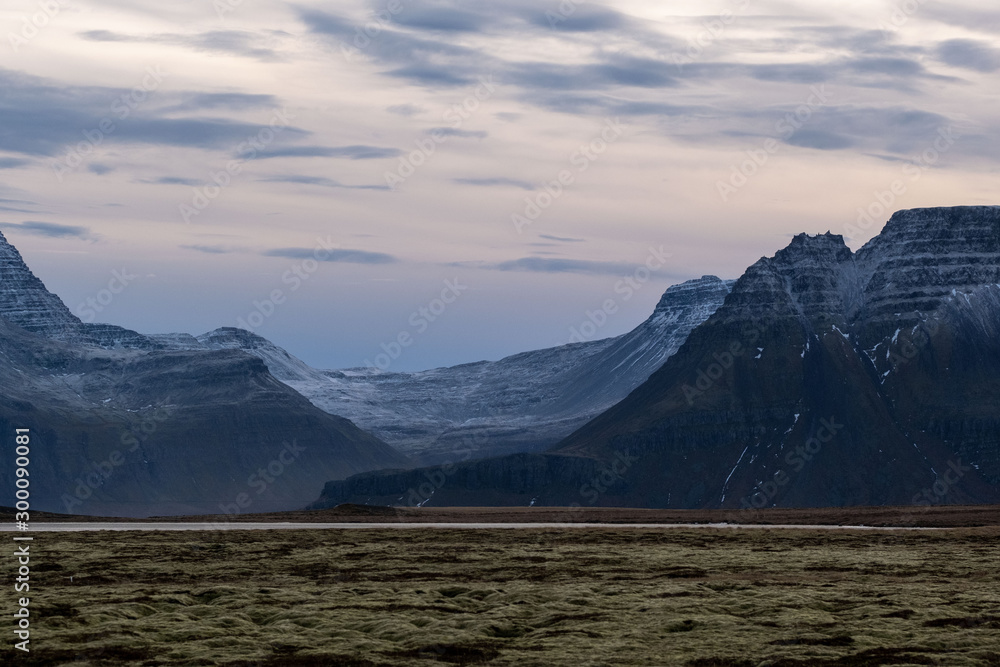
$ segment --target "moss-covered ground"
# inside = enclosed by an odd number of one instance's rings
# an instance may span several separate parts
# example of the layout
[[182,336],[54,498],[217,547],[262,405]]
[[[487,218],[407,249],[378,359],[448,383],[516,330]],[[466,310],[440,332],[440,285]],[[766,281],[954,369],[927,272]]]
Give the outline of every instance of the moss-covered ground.
[[[0,647],[0,663],[14,665],[176,665],[347,666],[461,664],[567,666],[602,665],[1000,665],[1000,531],[992,528],[913,532],[722,529],[527,529],[452,530],[395,528],[371,530],[37,533],[32,544],[31,653],[14,652],[10,638]],[[13,558],[2,558],[5,588],[12,591]],[[4,596],[9,638],[12,634],[13,595]]]

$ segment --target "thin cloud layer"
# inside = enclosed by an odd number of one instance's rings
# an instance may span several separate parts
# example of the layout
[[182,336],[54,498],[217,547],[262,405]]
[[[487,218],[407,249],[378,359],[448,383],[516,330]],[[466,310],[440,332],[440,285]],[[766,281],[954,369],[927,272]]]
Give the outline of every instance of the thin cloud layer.
[[313,248],[292,247],[288,248],[277,248],[260,253],[267,257],[279,257],[298,260],[309,259],[326,262],[337,262],[361,264],[389,264],[398,261],[394,256],[384,253],[352,249],[333,249],[318,251]]
[[88,227],[62,224],[39,221],[26,221],[19,223],[0,223],[3,228],[14,229],[27,234],[52,238],[77,238],[85,240],[95,240],[94,236]]
[[632,275],[635,271],[638,265],[621,262],[535,257],[526,257],[499,263],[488,267],[502,271],[522,271],[540,273],[571,273],[605,275]]

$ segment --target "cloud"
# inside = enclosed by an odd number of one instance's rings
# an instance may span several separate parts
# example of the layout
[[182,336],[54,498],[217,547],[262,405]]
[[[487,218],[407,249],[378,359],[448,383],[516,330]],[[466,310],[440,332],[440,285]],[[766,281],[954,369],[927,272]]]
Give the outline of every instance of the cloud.
[[994,72],[1000,69],[1000,51],[986,42],[967,39],[954,39],[943,42],[939,46],[937,52],[941,61],[951,66],[963,68],[986,73]]
[[893,77],[912,77],[925,74],[926,70],[919,62],[907,58],[889,57],[868,57],[854,59],[848,62],[847,66],[852,70],[863,73],[869,73],[882,74]]
[[269,257],[279,257],[293,259],[314,259],[320,261],[365,264],[385,264],[397,262],[397,258],[389,254],[352,249],[319,250],[311,248],[279,248],[266,251],[260,254]]
[[429,64],[421,64],[417,65],[411,65],[390,70],[383,73],[389,76],[406,79],[425,85],[438,85],[455,87],[471,85],[476,80],[472,72],[464,75],[452,68],[444,68]]
[[104,175],[113,171],[114,171],[114,167],[100,163],[92,163],[87,166],[88,171],[97,175]]
[[680,84],[675,75],[677,66],[664,60],[616,56],[611,56],[603,63],[569,64],[541,62],[527,62],[511,64],[506,72],[496,75],[499,81],[532,90],[541,89],[545,91],[562,90],[576,90],[593,91],[618,86],[649,88],[675,87]]
[[628,275],[635,271],[637,265],[622,262],[598,261],[532,257],[528,257],[507,261],[486,267],[502,271],[518,271],[548,273],[570,273],[612,275]]
[[21,223],[0,223],[4,227],[12,229],[17,229],[28,234],[53,238],[65,238],[74,237],[86,240],[94,240],[96,237],[92,235],[88,227],[80,226],[66,225],[37,221],[26,221]]
[[435,127],[426,131],[427,134],[448,137],[485,139],[489,133],[485,131],[471,131],[448,127]]
[[303,175],[276,175],[259,179],[260,182],[285,183],[310,185],[333,188],[372,190],[387,191],[391,189],[385,185],[347,185],[333,179],[324,177]]
[[409,117],[419,114],[425,111],[425,108],[412,104],[399,104],[395,105],[391,105],[385,109],[394,114]]
[[397,157],[404,152],[395,148],[361,145],[349,145],[337,147],[309,146],[292,146],[271,148],[258,152],[257,159],[281,158],[286,157],[320,157],[341,158],[355,160],[377,159]]
[[237,251],[236,249],[228,246],[218,245],[198,245],[181,245],[180,248],[192,250],[203,253],[210,254],[229,254]]
[[[914,108],[894,106],[882,107],[847,104],[814,106],[809,115],[800,121],[796,119],[796,106],[735,110],[726,117],[702,120],[705,134],[691,139],[700,143],[715,141],[713,133],[729,138],[718,140],[730,145],[735,137],[748,147],[759,144],[766,138],[772,138],[792,146],[823,150],[862,149],[865,154],[901,155],[925,150],[948,128],[955,128],[955,134],[964,147],[955,153],[966,151],[973,145],[971,132],[961,123],[944,115]],[[983,137],[978,141],[981,149],[997,145],[997,137]]]
[[2,157],[0,160],[0,169],[8,169],[21,167],[32,163],[31,161],[23,158],[16,158]]
[[89,41],[108,42],[125,42],[134,41],[134,37],[106,30],[92,30],[79,33],[81,37]]
[[207,110],[223,109],[241,111],[252,109],[266,108],[270,109],[280,106],[280,101],[275,96],[268,94],[250,94],[231,92],[222,92],[218,93],[192,93],[181,95],[182,101],[161,109],[163,113],[178,112],[199,112]]
[[546,234],[539,234],[540,238],[562,242],[583,242],[586,240],[581,238],[566,237],[562,237]]
[[450,3],[425,3],[413,2],[412,6],[394,16],[394,22],[406,27],[438,32],[480,32],[489,25],[489,19],[484,14],[458,8]]
[[855,144],[849,137],[820,129],[802,129],[795,132],[786,139],[786,143],[796,146],[824,150],[833,150],[849,148]]
[[993,9],[984,9],[964,7],[951,3],[936,5],[932,2],[921,7],[921,15],[946,24],[961,27],[980,32],[993,33],[1000,32],[1000,11]]
[[[97,86],[73,86],[0,68],[0,118],[0,150],[32,156],[55,156],[79,144],[83,132],[97,133],[102,124],[112,123],[113,130],[102,134],[103,146],[117,142],[205,149],[232,148],[260,131],[261,125],[222,118],[201,117],[193,118],[174,118],[165,116],[150,103],[142,107],[141,113],[130,113],[123,118],[120,111],[127,110],[121,100],[130,94],[130,90]],[[309,134],[295,127],[284,127],[281,136],[293,138]]]
[[[0,198],[0,211],[16,212],[21,213],[36,213],[38,212],[21,206],[24,206],[36,207],[40,205],[36,202],[25,200]],[[11,204],[16,206],[8,206]]]
[[79,33],[82,38],[89,41],[125,43],[159,43],[179,46],[198,51],[231,55],[250,58],[266,62],[277,62],[283,60],[278,52],[271,48],[260,46],[264,42],[277,40],[290,35],[281,31],[272,31],[256,32],[233,30],[216,30],[190,35],[167,33],[132,35],[104,30],[93,30]]
[[467,185],[493,187],[494,186],[519,188],[525,190],[534,190],[535,186],[531,183],[526,181],[508,178],[499,177],[495,178],[456,178],[452,181],[459,184]]
[[155,179],[141,180],[138,182],[146,184],[171,185],[180,185],[193,187],[197,187],[203,184],[201,180],[183,177],[167,176],[165,177],[160,177]]
[[[609,9],[571,3],[564,3],[553,10],[532,12],[527,19],[536,26],[558,31],[575,32],[594,32],[614,30],[628,26],[633,22],[623,14]],[[565,12],[560,10],[564,6],[572,7],[572,11]]]

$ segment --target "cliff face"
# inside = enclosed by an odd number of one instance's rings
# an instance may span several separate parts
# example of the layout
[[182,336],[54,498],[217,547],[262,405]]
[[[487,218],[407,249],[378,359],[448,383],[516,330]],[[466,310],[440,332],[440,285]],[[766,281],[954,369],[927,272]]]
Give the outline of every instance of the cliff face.
[[[676,354],[628,397],[576,431],[550,452],[554,456],[579,456],[607,467],[624,456],[635,461],[595,498],[582,499],[585,477],[557,492],[578,496],[581,503],[687,508],[984,502],[1000,502],[1000,286],[1000,208],[965,207],[897,212],[880,235],[854,254],[837,235],[796,236],[786,248],[753,264],[736,283],[722,306],[689,336]],[[338,487],[340,501],[350,499],[351,478]],[[555,495],[558,489],[536,489],[539,494]]]
[[[968,293],[983,286],[1000,282],[1000,207],[952,207],[901,211],[893,215],[880,234],[857,252],[857,264],[864,279],[863,309],[856,319],[869,326],[904,326],[920,320],[922,315],[938,309],[947,299],[958,293]],[[868,335],[879,336],[876,331]]]
[[[406,458],[345,419],[325,413],[271,375],[262,360],[235,349],[184,350],[117,327],[82,324],[27,268],[14,248],[2,239],[0,253],[0,433],[26,427],[32,434],[31,478],[32,508],[73,513],[141,516],[152,514],[243,512],[299,508],[312,500],[325,481],[372,469],[406,465]],[[14,505],[13,457],[0,460],[0,505]]]

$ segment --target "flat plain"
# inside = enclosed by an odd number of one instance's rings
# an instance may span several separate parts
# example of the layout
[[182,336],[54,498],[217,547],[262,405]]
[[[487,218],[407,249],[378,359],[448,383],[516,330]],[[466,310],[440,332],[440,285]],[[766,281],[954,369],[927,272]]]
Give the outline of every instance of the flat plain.
[[[331,665],[362,667],[427,664],[776,666],[811,665],[1000,665],[1000,529],[993,527],[919,531],[875,531],[744,528],[650,529],[620,527],[598,528],[461,530],[414,528],[346,530],[43,533],[32,544],[32,652],[15,654],[9,641],[0,651],[0,663],[14,665],[200,665],[281,667]],[[13,558],[4,556],[3,573],[13,572]]]

